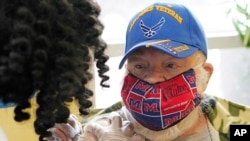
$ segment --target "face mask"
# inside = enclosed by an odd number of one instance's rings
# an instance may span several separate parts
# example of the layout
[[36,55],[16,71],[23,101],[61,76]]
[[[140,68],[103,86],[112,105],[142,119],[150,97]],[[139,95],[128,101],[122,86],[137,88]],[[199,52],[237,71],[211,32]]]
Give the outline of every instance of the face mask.
[[195,74],[192,68],[190,70],[183,73],[167,81],[155,84],[150,84],[137,78],[130,74],[125,77],[124,82],[121,93],[122,98],[125,105],[131,114],[140,124],[149,129],[157,131],[158,130],[162,130],[174,125],[186,117],[189,113],[193,111],[196,106],[200,103],[201,99],[201,95],[197,93],[197,90],[195,82]]

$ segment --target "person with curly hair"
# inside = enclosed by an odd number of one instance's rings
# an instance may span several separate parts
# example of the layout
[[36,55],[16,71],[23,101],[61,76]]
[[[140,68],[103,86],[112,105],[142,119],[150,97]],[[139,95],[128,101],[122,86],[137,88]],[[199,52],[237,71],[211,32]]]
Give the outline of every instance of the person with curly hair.
[[[17,0],[13,1],[5,0],[0,0],[0,41],[1,45],[0,52],[0,102],[2,108],[14,107],[14,119],[19,122],[30,119],[35,116],[34,125],[36,134],[40,135],[39,140],[44,140],[51,135],[49,128],[53,127],[55,123],[66,123],[70,113],[69,104],[75,102],[79,108],[80,115],[88,115],[88,109],[92,106],[92,102],[88,99],[93,95],[93,91],[86,86],[88,82],[92,80],[91,63],[95,61],[99,76],[101,79],[100,85],[104,87],[110,87],[106,82],[110,79],[105,73],[110,69],[106,64],[108,57],[104,52],[108,45],[99,37],[103,31],[104,27],[98,18],[101,10],[98,4],[91,0]],[[35,109],[35,112],[26,112],[30,108]],[[31,99],[36,99],[35,104],[31,102]],[[2,115],[1,118],[9,118]],[[11,136],[16,136],[12,133]]]

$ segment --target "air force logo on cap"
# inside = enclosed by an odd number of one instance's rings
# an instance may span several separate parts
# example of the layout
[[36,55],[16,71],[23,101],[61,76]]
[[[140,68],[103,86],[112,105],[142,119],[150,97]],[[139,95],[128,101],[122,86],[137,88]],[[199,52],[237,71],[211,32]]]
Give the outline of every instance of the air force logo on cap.
[[141,20],[140,25],[141,29],[144,33],[144,36],[148,38],[149,38],[157,34],[157,30],[158,30],[162,27],[165,22],[165,21],[164,17],[162,17],[159,22],[154,25],[153,27],[149,27],[144,24],[143,21],[144,20]]

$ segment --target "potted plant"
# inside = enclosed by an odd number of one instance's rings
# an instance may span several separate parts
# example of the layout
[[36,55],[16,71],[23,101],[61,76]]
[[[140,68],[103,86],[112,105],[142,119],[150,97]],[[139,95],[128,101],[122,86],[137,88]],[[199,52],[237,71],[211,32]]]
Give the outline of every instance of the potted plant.
[[250,2],[247,0],[234,0],[234,3],[232,8],[228,10],[228,15],[231,15],[232,21],[235,28],[239,35],[242,42],[245,47],[250,48],[250,6]]

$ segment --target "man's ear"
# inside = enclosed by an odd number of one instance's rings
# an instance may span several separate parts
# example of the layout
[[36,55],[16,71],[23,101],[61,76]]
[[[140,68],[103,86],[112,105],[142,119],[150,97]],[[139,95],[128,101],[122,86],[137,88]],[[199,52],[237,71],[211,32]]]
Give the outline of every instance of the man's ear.
[[212,64],[210,63],[204,63],[204,65],[203,66],[206,71],[207,71],[208,75],[209,78],[207,84],[209,81],[209,80],[211,77],[213,73],[214,68]]

